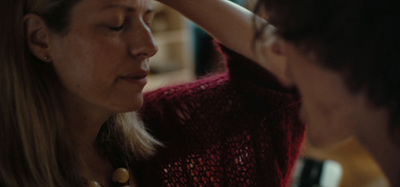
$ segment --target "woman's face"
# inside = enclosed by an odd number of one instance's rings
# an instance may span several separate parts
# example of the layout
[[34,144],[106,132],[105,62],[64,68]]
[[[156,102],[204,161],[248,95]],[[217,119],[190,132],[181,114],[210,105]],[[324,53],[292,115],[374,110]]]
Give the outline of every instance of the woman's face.
[[64,87],[66,88],[63,96],[67,98],[67,101],[72,100],[85,105],[102,109],[111,112],[125,112],[138,109],[142,103],[142,90],[146,83],[146,77],[149,71],[149,57],[153,56],[157,51],[157,46],[150,30],[149,25],[153,18],[153,9],[151,0],[83,0],[74,7],[72,11],[69,31],[66,35],[62,35],[55,33],[51,33],[50,38],[51,45],[50,56],[56,71]]
[[311,54],[305,54],[296,49],[294,45],[286,42],[284,52],[287,57],[288,62],[287,73],[299,91],[302,97],[301,117],[308,126],[307,135],[311,143],[318,147],[328,147],[336,144],[352,136],[355,132],[356,124],[362,123],[370,111],[369,111],[366,97],[362,94],[351,94],[348,90],[341,74],[323,67],[316,62],[316,58]]

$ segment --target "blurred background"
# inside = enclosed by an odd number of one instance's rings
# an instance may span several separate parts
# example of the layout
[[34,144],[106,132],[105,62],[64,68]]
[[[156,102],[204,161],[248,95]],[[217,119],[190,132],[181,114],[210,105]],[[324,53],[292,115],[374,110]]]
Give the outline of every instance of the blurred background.
[[[159,46],[159,51],[151,60],[151,71],[145,91],[150,91],[160,87],[192,81],[207,75],[213,74],[224,71],[223,57],[218,53],[214,47],[212,38],[194,24],[184,18],[177,12],[155,1],[156,15],[151,28],[153,32],[155,39]],[[356,140],[350,140],[333,149],[325,150],[315,148],[306,141],[305,145],[303,149],[302,158],[299,162],[293,186],[321,186],[362,187],[385,187],[389,186],[380,169],[367,153]],[[321,173],[317,176],[324,178],[316,180],[315,184],[301,185],[300,180],[314,180],[312,171],[308,167],[309,174],[305,171],[310,164],[306,164],[311,159],[315,166],[320,168]],[[252,5],[251,1],[239,0],[231,0],[247,8],[251,9]],[[326,184],[321,180],[333,180]]]

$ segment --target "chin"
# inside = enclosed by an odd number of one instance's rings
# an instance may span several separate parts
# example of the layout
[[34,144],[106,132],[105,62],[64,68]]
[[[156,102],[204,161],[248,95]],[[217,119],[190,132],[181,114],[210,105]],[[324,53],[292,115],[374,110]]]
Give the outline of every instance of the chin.
[[142,107],[143,103],[143,97],[142,96],[138,97],[131,97],[130,100],[126,100],[118,102],[120,103],[119,105],[114,107],[114,111],[117,113],[123,113],[128,112],[137,111]]
[[325,133],[322,132],[314,134],[307,132],[306,136],[309,144],[313,147],[317,148],[318,149],[333,149],[343,144],[351,139],[351,137],[343,138],[337,138],[341,136],[340,135],[336,136],[333,134],[329,134],[329,132]]
[[125,107],[125,110],[121,112],[128,112],[137,111],[142,107],[143,103],[144,102],[139,102],[141,103],[136,103],[132,105],[127,107],[126,109]]

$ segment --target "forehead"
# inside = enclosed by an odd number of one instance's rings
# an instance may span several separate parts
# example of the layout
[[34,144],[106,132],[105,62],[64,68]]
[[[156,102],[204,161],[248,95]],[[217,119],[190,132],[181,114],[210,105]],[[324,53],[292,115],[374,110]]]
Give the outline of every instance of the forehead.
[[136,11],[143,12],[152,11],[153,9],[153,5],[152,0],[83,0],[77,5],[81,8],[77,8],[79,9],[90,12],[96,11],[97,12],[101,12],[114,9],[125,9],[129,11]]

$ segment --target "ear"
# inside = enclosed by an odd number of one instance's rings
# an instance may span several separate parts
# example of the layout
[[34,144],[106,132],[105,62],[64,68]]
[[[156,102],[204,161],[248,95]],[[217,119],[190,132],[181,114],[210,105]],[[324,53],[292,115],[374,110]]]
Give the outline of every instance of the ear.
[[24,16],[25,36],[26,37],[28,46],[30,50],[37,58],[43,60],[41,61],[49,62],[51,61],[51,57],[49,57],[49,34],[50,34],[46,24],[44,20],[39,16],[35,14],[30,13]]
[[285,56],[285,43],[282,39],[278,39],[272,44],[271,49],[274,54],[279,55]]

